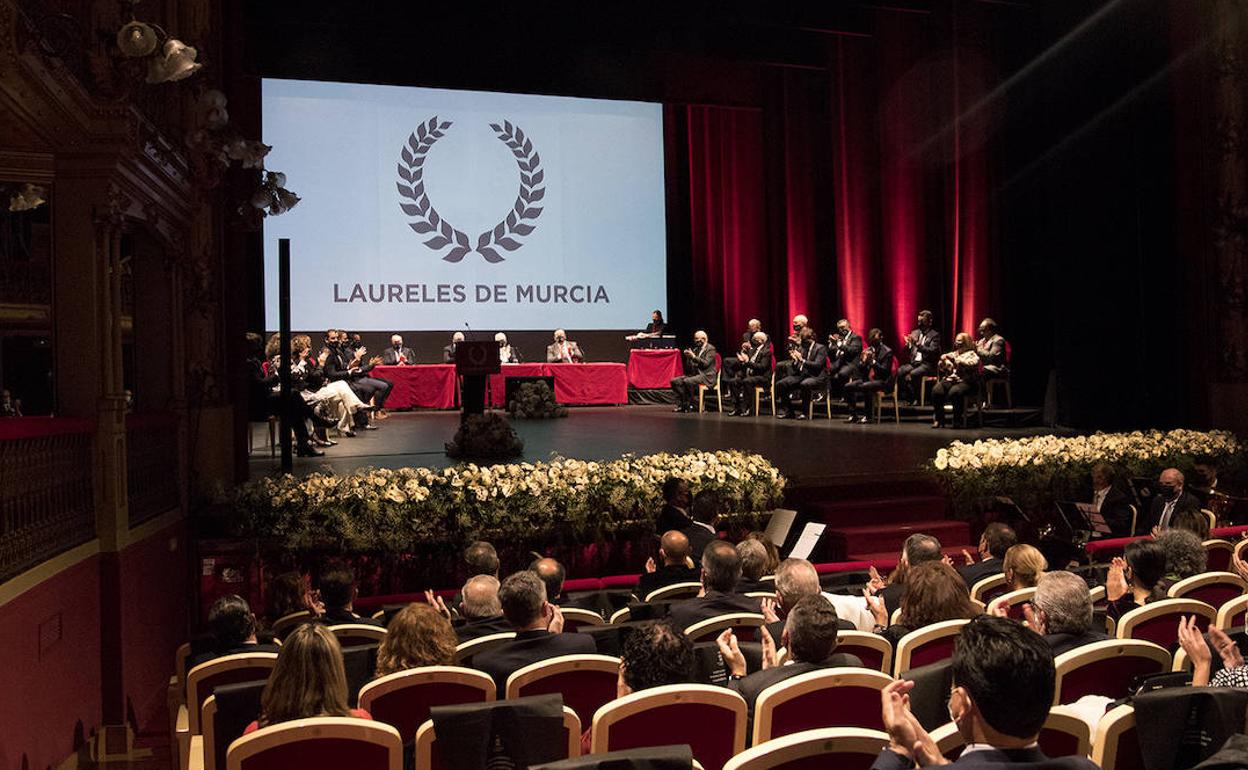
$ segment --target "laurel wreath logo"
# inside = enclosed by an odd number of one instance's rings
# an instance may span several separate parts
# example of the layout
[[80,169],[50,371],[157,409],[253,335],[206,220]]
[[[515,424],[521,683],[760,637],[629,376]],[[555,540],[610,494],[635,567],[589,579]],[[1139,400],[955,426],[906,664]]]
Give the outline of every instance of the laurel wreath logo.
[[424,186],[423,165],[429,151],[452,125],[452,121],[441,121],[436,115],[419,125],[409,137],[401,152],[401,161],[397,167],[400,181],[395,183],[399,194],[411,202],[400,202],[401,211],[416,219],[408,224],[419,235],[434,234],[423,243],[434,251],[452,247],[441,259],[455,264],[474,252],[480,254],[489,263],[505,261],[498,248],[511,253],[523,245],[520,239],[532,233],[543,208],[535,205],[544,199],[544,172],[540,166],[540,156],[521,128],[508,122],[489,124],[499,139],[511,149],[519,170],[520,186],[512,210],[497,225],[479,234],[474,248],[468,235],[440,216],[431,203]]

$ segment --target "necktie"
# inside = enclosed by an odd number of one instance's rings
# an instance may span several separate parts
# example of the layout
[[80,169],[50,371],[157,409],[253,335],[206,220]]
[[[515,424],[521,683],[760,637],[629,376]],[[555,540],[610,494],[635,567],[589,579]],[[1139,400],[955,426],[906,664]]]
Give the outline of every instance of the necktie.
[[1160,528],[1165,529],[1169,526],[1169,522],[1176,502],[1172,500],[1165,503],[1163,507],[1163,512],[1160,523]]

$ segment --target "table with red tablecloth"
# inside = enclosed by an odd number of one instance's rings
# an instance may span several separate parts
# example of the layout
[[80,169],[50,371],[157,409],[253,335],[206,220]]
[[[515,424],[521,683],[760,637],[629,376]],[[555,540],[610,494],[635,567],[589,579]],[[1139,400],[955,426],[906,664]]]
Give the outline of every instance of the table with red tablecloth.
[[455,367],[452,363],[402,366],[375,366],[370,375],[392,382],[393,388],[385,405],[390,409],[430,408],[447,409],[455,407],[456,385]]
[[488,375],[487,405],[494,407],[505,407],[505,377],[537,377],[550,376],[546,369],[547,365],[543,363],[520,363],[518,364],[501,364],[501,372],[497,374]]
[[628,366],[628,384],[635,389],[669,389],[671,379],[684,375],[681,351],[674,349],[635,349],[630,351]]
[[556,402],[563,404],[597,404],[604,405],[628,403],[628,376],[626,367],[621,363],[600,362],[577,364],[556,363],[546,365],[547,374],[554,377]]

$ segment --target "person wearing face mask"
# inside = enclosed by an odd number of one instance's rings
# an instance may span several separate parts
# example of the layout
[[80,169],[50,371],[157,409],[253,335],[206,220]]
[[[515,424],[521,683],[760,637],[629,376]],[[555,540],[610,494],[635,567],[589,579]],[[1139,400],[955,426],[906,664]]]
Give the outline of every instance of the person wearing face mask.
[[[801,331],[809,326],[808,318],[802,314],[798,314],[793,317],[791,326],[792,330],[786,341],[786,351],[792,351],[801,344]],[[792,374],[796,364],[786,356],[783,361],[778,361],[776,368],[776,374],[777,380]]]
[[840,390],[849,380],[857,375],[864,346],[862,336],[853,331],[847,319],[840,319],[837,323],[835,332],[829,336],[828,341],[830,367],[832,374],[832,381],[834,389]]
[[495,340],[499,348],[499,355],[500,363],[505,364],[517,364],[521,362],[519,354],[509,343],[505,334],[501,332],[495,334]]
[[391,338],[391,347],[383,351],[382,361],[383,365],[391,366],[404,365],[412,365],[416,363],[415,360],[414,351],[409,347],[404,347],[402,335],[394,334]]
[[1162,471],[1158,480],[1158,494],[1154,496],[1149,510],[1137,527],[1137,532],[1155,534],[1170,527],[1173,519],[1177,514],[1184,512],[1200,512],[1200,503],[1196,497],[1184,489],[1185,477],[1181,472],[1173,467]]
[[724,358],[721,364],[722,374],[725,379],[735,379],[742,376],[742,354],[747,355],[751,352],[755,335],[761,332],[761,322],[757,319],[750,319],[747,323],[747,330],[743,333],[740,347],[736,356],[729,356]]
[[827,347],[817,342],[812,328],[803,326],[798,346],[789,351],[790,363],[789,375],[776,381],[776,389],[777,412],[782,404],[785,409],[784,413],[775,415],[781,419],[806,419],[805,411],[796,413],[792,399],[793,391],[800,391],[804,409],[809,405],[814,392],[821,389],[826,385],[829,374],[827,367],[828,355]]
[[940,333],[933,328],[933,314],[928,310],[921,310],[917,317],[917,327],[909,333],[905,339],[905,354],[897,372],[899,388],[899,396],[912,402],[917,401],[923,377],[934,375],[941,348]]
[[463,342],[465,338],[463,332],[455,332],[452,337],[451,343],[443,348],[443,357],[444,363],[455,363],[455,352],[459,343]]
[[1048,716],[1055,689],[1055,660],[1049,647],[1039,635],[1006,618],[982,616],[963,626],[951,659],[952,688],[948,704],[948,714],[966,744],[957,759],[950,763],[911,711],[908,696],[915,683],[901,678],[885,687],[881,694],[883,719],[890,742],[873,763],[872,770],[899,770],[920,766],[947,764],[985,770],[1017,766],[1035,770],[1094,770],[1098,767],[1085,757],[1048,758],[1038,747],[1038,736]]
[[[758,331],[753,334],[752,343],[738,353],[735,359],[726,359],[725,364],[725,375],[734,405],[729,416],[751,416],[751,400],[756,387],[768,388],[772,366],[771,346],[765,333]],[[727,365],[730,361],[735,364],[732,377],[727,376]]]
[[965,427],[965,407],[967,399],[974,391],[975,384],[979,377],[980,360],[973,341],[967,333],[959,333],[955,338],[955,349],[941,356],[937,368],[940,379],[932,389],[931,396],[934,411],[932,428],[942,428],[945,424],[944,406],[947,400],[952,406],[954,426]]
[[568,340],[566,333],[563,329],[557,329],[554,333],[554,342],[546,348],[546,363],[584,363],[584,355],[577,342]]
[[[385,418],[385,402],[393,387],[391,382],[370,375],[372,368],[382,362],[381,356],[374,356],[365,361],[366,347],[353,348],[346,332],[341,330],[329,330],[325,338],[329,353],[323,366],[326,379],[330,381],[345,380],[361,401],[372,404],[375,408],[374,417]],[[366,422],[358,427],[369,429],[376,427]]]
[[[846,422],[857,422],[865,424],[868,420],[867,414],[871,411],[872,395],[878,392],[882,393],[892,389],[894,353],[884,342],[881,330],[873,327],[868,333],[868,346],[861,351],[858,364],[843,387],[849,413]],[[857,406],[860,394],[862,402],[862,413],[859,414]]]
[[709,342],[706,332],[700,330],[694,333],[694,346],[683,351],[683,358],[686,375],[671,379],[670,384],[677,400],[676,412],[691,412],[696,411],[697,390],[700,385],[712,386],[715,381],[716,371],[716,350]]

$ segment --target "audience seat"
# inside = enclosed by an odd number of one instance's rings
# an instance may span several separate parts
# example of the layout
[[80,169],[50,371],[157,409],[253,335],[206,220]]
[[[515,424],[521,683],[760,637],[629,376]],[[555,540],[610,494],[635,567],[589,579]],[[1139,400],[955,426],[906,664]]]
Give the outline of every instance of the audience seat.
[[561,694],[565,705],[573,710],[582,724],[589,724],[598,709],[616,698],[620,663],[618,658],[601,655],[583,654],[556,657],[524,667],[511,674],[507,681],[505,694],[507,699],[555,693]]
[[1145,766],[1139,744],[1133,707],[1129,705],[1121,705],[1111,710],[1104,715],[1098,724],[1093,742],[1092,761],[1103,770],[1144,770]]
[[1020,620],[1024,619],[1023,610],[1023,605],[1033,600],[1037,589],[1033,588],[1025,588],[1007,592],[996,597],[993,601],[1002,601],[1008,608],[1008,615],[1011,619]]
[[1207,570],[1217,572],[1230,571],[1235,546],[1231,541],[1220,538],[1212,538],[1203,542],[1207,555]]
[[963,626],[968,623],[969,619],[956,619],[933,624],[908,633],[898,641],[894,666],[894,676],[899,676],[910,669],[951,658],[955,641]]
[[698,384],[698,413],[705,413],[705,397],[709,394],[713,394],[716,401],[716,408],[718,412],[722,413],[721,371],[717,370],[714,385]]
[[[414,765],[417,770],[441,770],[442,766],[437,749],[437,743],[433,720],[429,719],[422,723],[416,733],[414,752]],[[575,758],[580,756],[582,728],[580,721],[572,709],[566,706],[563,709],[563,721],[566,740],[566,754],[563,759]]]
[[303,623],[311,620],[313,616],[311,612],[306,610],[301,610],[283,616],[274,621],[271,629],[274,636],[278,639],[284,639],[294,628]]
[[1215,608],[1243,595],[1248,588],[1248,583],[1237,574],[1220,571],[1210,571],[1177,581],[1168,590],[1168,597],[1190,599],[1203,602]]
[[598,753],[633,748],[684,743],[690,744],[695,758],[708,770],[721,770],[731,757],[745,750],[747,707],[743,697],[728,689],[709,685],[683,684],[650,688],[615,700],[599,709],[593,719],[591,733],[591,752]]
[[564,628],[565,632],[574,632],[583,626],[598,626],[607,624],[602,616],[590,610],[572,607],[560,607],[565,623]]
[[1099,695],[1115,699],[1127,696],[1131,681],[1139,676],[1164,672],[1170,669],[1172,658],[1166,649],[1149,641],[1126,639],[1111,639],[1082,646],[1057,656],[1055,660],[1056,676],[1053,705],[1069,704],[1086,695]]
[[741,612],[743,613],[730,613],[711,618],[695,623],[687,628],[685,632],[689,639],[694,642],[713,639],[725,630],[731,628],[741,641],[757,641],[757,629],[765,624],[765,617],[759,613]]
[[368,712],[377,720],[395,727],[405,745],[414,741],[418,729],[429,717],[430,709],[438,706],[495,701],[496,697],[495,684],[490,676],[476,670],[455,666],[427,666],[399,672],[378,678],[364,686],[359,692],[359,707]]
[[[1085,757],[1091,752],[1091,728],[1075,709],[1062,706],[1053,706],[1038,737],[1039,748],[1049,758],[1072,757]],[[950,722],[929,733],[942,754],[952,760],[960,754],[966,743],[954,723]]]
[[276,664],[277,653],[243,653],[219,657],[200,664],[191,669],[187,677],[187,724],[190,734],[197,735],[201,733],[200,719],[203,702],[212,694],[214,688],[222,685],[261,680],[266,680]]
[[889,743],[887,733],[859,728],[834,727],[805,731],[773,740],[738,754],[724,766],[724,770],[782,770],[819,767],[840,770],[869,770],[878,755]]
[[487,635],[460,644],[456,647],[455,658],[456,663],[469,659],[475,655],[502,645],[514,639],[516,632],[503,632],[496,634]]
[[350,623],[329,626],[330,631],[335,635],[341,647],[363,646],[377,644],[384,640],[387,629],[367,624]]
[[1233,628],[1238,628],[1248,625],[1248,595],[1234,598],[1222,604],[1218,611],[1215,622],[1216,626],[1224,631],[1228,631]]
[[268,770],[272,768],[298,768],[302,770],[338,770],[349,767],[353,770],[402,770],[403,758],[402,743],[398,733],[393,727],[379,722],[350,717],[317,717],[286,722],[260,729],[235,741],[230,747],[227,756],[227,770]]
[[854,667],[838,667],[803,674],[777,683],[765,689],[759,694],[755,705],[752,744],[756,746],[766,741],[804,731],[828,727],[856,727],[877,730],[884,730],[880,704],[882,689],[895,680],[882,672]]
[[647,603],[696,597],[702,590],[702,584],[698,582],[683,582],[669,585],[652,591],[643,598],[643,602]]
[[603,590],[631,589],[635,588],[639,581],[640,574],[631,574],[629,575],[621,575],[602,578]]
[[1116,626],[1116,638],[1121,639],[1137,639],[1153,642],[1168,650],[1175,649],[1178,641],[1177,629],[1180,619],[1195,615],[1197,625],[1203,633],[1216,618],[1217,611],[1212,606],[1196,600],[1175,598],[1157,601],[1127,612],[1118,619]]
[[225,770],[229,746],[242,735],[249,724],[259,718],[261,698],[266,683],[261,681],[218,686],[204,703],[201,717],[202,735],[192,737],[190,770]]
[[624,607],[613,612],[608,620],[608,625],[614,625],[622,623],[629,622],[631,617],[631,611],[629,607]]
[[854,655],[862,661],[865,668],[889,674],[892,670],[893,649],[888,640],[874,633],[858,631],[839,631],[836,652]]
[[970,592],[971,598],[987,603],[991,602],[995,598],[1009,591],[1004,573],[993,574],[979,580],[971,587]]

